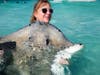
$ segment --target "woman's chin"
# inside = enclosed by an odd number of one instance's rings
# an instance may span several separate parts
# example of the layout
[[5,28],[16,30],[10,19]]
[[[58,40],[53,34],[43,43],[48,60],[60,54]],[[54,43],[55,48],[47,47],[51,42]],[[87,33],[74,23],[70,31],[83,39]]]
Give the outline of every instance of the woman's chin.
[[47,20],[44,20],[45,23],[49,23],[49,20],[45,19]]

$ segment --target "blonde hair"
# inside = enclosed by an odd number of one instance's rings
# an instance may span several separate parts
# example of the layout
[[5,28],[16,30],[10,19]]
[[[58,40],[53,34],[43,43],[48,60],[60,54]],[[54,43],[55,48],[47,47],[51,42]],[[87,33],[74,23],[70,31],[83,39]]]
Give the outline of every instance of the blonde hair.
[[36,17],[34,15],[35,12],[40,8],[43,3],[49,4],[50,5],[49,1],[47,0],[37,0],[39,1],[35,4],[34,9],[32,15],[30,23],[31,22],[32,23],[36,21]]

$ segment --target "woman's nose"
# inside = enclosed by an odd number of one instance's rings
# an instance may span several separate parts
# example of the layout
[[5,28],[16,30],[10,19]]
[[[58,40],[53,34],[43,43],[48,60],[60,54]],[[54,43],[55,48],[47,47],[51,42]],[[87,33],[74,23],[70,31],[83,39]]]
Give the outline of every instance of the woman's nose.
[[47,14],[49,14],[50,16],[51,13],[48,9]]

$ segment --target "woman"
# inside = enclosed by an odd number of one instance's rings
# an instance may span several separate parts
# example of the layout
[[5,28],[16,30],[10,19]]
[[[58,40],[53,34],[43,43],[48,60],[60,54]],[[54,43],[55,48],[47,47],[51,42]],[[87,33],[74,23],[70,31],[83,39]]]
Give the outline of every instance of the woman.
[[[50,4],[48,0],[38,0],[38,1],[34,7],[33,16],[32,14],[31,22],[32,28],[30,32],[30,41],[31,39],[33,43],[34,41],[36,46],[36,42],[38,46],[39,45],[46,46],[51,45],[56,48],[59,49],[66,47],[68,47],[72,45],[74,45],[66,39],[61,31],[49,23],[51,19],[53,11],[53,9],[52,9]],[[36,35],[33,33],[32,32],[38,33]]]
[[[37,45],[42,44],[43,46],[47,45],[46,46],[49,44],[55,47],[55,48],[59,48],[66,47],[73,45],[73,44],[66,39],[60,30],[55,27],[49,23],[51,19],[53,11],[53,9],[52,9],[50,4],[48,0],[38,0],[38,1],[34,7],[33,15],[32,16],[31,20],[32,26],[33,26],[31,31],[30,34],[30,38],[32,41],[33,43],[33,41],[36,42],[35,45],[37,43]],[[36,35],[32,34],[33,30],[34,31],[38,34]],[[62,62],[65,63],[65,62],[66,61]],[[35,37],[35,41],[34,39]],[[36,40],[37,38],[37,41]]]
[[[49,23],[51,19],[53,11],[53,9],[52,9],[50,4],[48,0],[38,0],[38,1],[34,7],[33,16],[32,14],[31,23],[31,27],[32,25],[30,32],[29,37],[30,35],[30,42],[32,42],[32,46],[37,47],[44,49],[49,47],[49,48],[53,47],[55,49],[60,50],[66,47],[68,47],[74,44],[72,44],[72,43],[65,38],[63,34],[60,30]],[[68,61],[65,59],[61,58],[61,60],[59,60],[59,63],[62,64],[68,64]]]

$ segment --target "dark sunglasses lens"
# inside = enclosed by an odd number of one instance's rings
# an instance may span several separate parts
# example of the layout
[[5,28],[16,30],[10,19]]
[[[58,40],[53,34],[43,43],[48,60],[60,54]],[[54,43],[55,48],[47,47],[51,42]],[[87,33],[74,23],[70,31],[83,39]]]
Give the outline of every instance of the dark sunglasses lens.
[[50,13],[53,13],[53,9],[50,9]]
[[[48,10],[45,8],[43,9],[42,10],[43,13],[47,13]],[[53,9],[49,9],[49,12],[52,13],[53,13]]]
[[47,12],[47,9],[43,8],[45,9],[42,9],[42,12],[45,13]]

